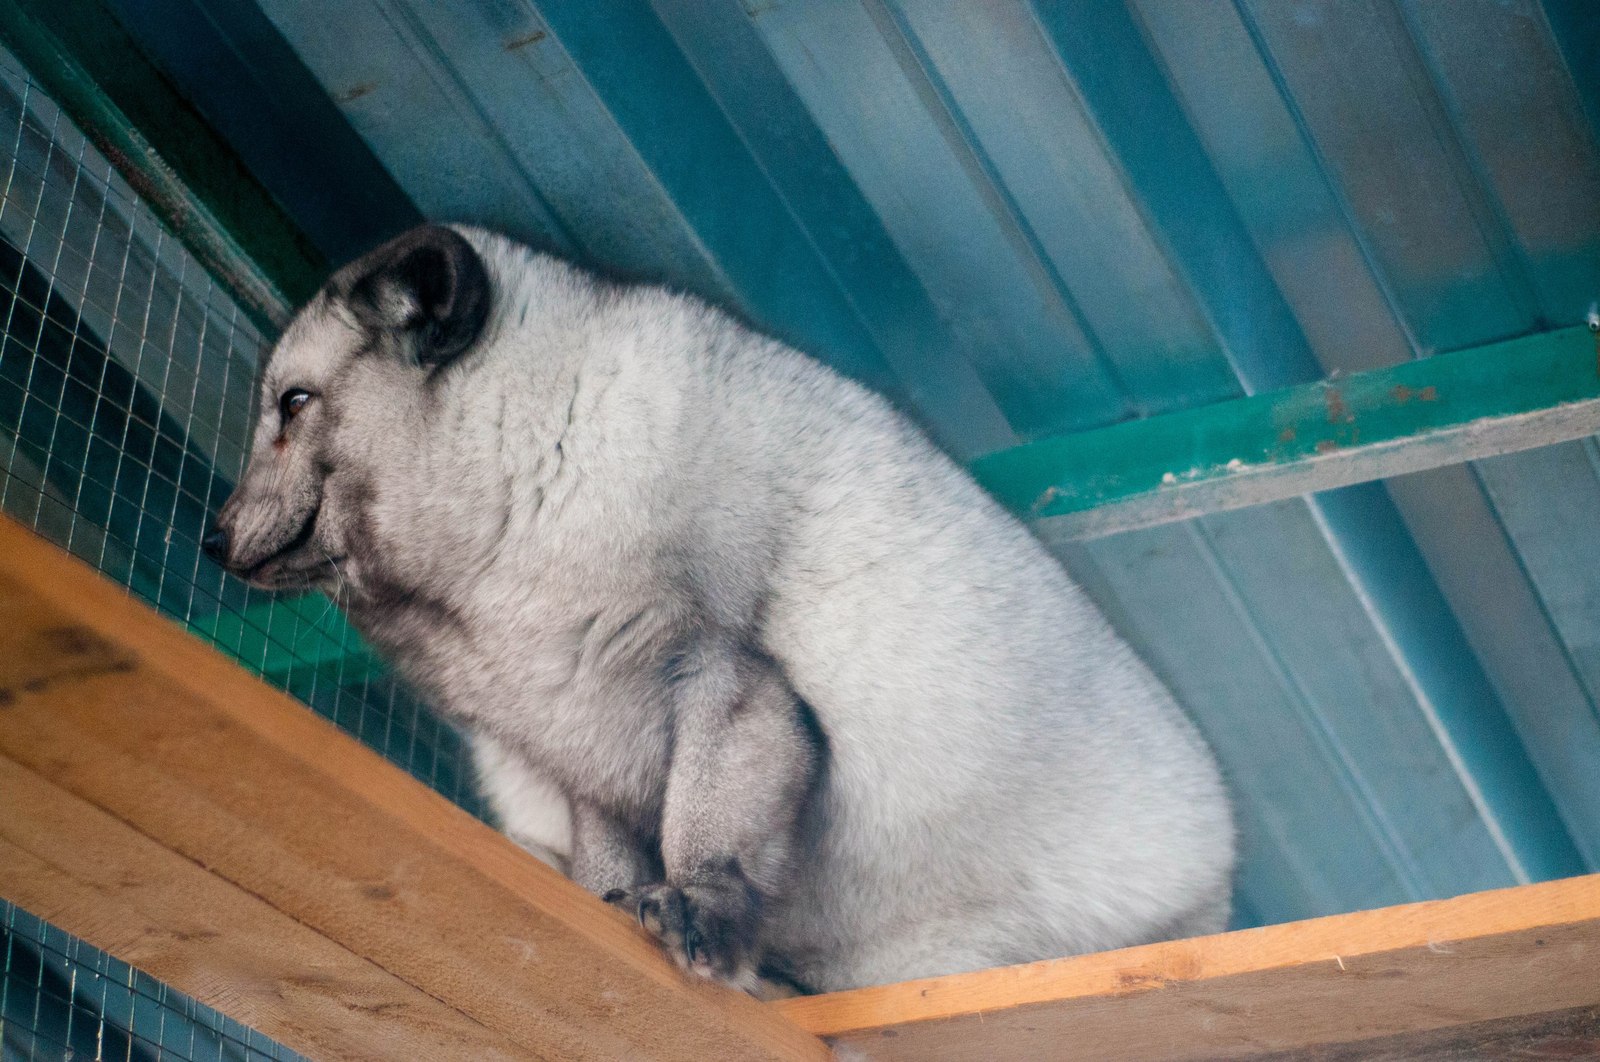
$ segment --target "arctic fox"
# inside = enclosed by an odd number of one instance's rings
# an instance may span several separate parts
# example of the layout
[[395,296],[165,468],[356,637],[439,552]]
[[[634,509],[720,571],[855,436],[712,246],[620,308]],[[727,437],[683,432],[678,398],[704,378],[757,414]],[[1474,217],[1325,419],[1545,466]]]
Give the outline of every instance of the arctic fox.
[[485,789],[510,835],[640,920],[686,970],[751,991],[825,991],[1067,955],[1223,929],[1235,850],[1228,801],[1212,755],[1165,689],[1031,534],[882,398],[697,300],[653,286],[620,286],[480,229],[424,225],[342,269],[300,313],[266,360],[250,464],[205,545],[227,568],[263,587],[341,586],[353,622],[444,715],[474,736]]

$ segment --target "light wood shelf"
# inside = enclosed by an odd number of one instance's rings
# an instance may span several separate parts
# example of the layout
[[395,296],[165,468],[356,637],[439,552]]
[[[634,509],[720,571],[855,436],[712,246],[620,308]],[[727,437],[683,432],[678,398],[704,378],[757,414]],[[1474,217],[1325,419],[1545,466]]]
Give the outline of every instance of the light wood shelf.
[[9,520],[0,520],[0,895],[313,1059],[462,1060],[517,1059],[824,1059],[828,1052],[818,1040],[750,997],[689,981],[627,920],[287,696],[269,687],[66,554]]
[[1120,951],[768,1004],[684,979],[631,923],[356,742],[15,523],[0,519],[0,895],[315,1059],[826,1059],[830,1042],[843,1059],[1016,1059],[1455,1058],[1466,1046],[1543,1044],[1600,1057],[1600,875]]
[[1396,1059],[1460,1058],[1463,1047],[1511,1036],[1520,1044],[1587,1037],[1594,1053],[1548,1057],[1600,1057],[1600,874],[1047,962],[785,1001],[776,1007],[802,1028],[876,1059],[936,1060],[979,1059],[1168,1060],[1237,1059],[1291,1052],[1290,1058],[1361,1058],[1383,1050],[1397,1050]]

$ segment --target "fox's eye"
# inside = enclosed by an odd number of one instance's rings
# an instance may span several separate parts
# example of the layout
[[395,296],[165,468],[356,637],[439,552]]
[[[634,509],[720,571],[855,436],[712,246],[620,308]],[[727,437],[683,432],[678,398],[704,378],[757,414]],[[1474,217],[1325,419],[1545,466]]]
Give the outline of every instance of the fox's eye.
[[279,407],[282,418],[286,422],[294,417],[308,403],[312,396],[308,391],[298,388],[292,388],[282,393],[279,402]]

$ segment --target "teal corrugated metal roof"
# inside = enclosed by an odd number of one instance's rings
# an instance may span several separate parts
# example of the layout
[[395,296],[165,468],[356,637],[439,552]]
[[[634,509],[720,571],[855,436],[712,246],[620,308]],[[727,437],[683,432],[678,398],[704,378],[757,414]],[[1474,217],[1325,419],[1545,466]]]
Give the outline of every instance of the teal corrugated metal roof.
[[[411,204],[378,197],[352,219],[374,159],[423,215],[492,225],[598,265],[699,291],[894,396],[964,459],[1025,440],[1577,323],[1600,293],[1600,14],[1582,0],[1081,0],[1071,3],[716,0],[694,3],[552,0],[444,5],[411,0],[265,1],[122,0],[128,22],[331,255],[345,258],[410,217]],[[1275,921],[1467,891],[1600,867],[1600,465],[1589,440],[1065,547],[1061,556],[1171,685],[1220,752],[1240,802],[1244,848],[1239,921]]]

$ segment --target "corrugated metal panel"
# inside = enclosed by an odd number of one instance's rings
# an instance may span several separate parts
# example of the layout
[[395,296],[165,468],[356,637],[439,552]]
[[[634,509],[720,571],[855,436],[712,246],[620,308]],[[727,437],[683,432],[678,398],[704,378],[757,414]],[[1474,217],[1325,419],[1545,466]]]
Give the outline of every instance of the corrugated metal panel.
[[[1580,0],[1080,0],[1076,3],[716,0],[692,4],[575,0],[438,5],[406,0],[260,1],[260,7],[397,184],[427,216],[483,222],[623,272],[669,280],[719,301],[898,398],[963,459],[1044,434],[1094,426],[1581,321],[1600,289],[1600,14]],[[1591,440],[1067,547],[1062,556],[1174,688],[1220,751],[1240,799],[1245,848],[1239,921],[1273,921],[1476,889],[1600,866],[1600,565],[1600,454]],[[282,131],[291,116],[268,107],[219,122],[235,140]],[[209,67],[179,76],[201,106],[230,87]],[[343,131],[316,124],[302,150],[348,152]],[[216,22],[247,63],[272,47]],[[125,1],[153,28],[180,0]],[[308,196],[307,177],[284,173],[278,194]]]

